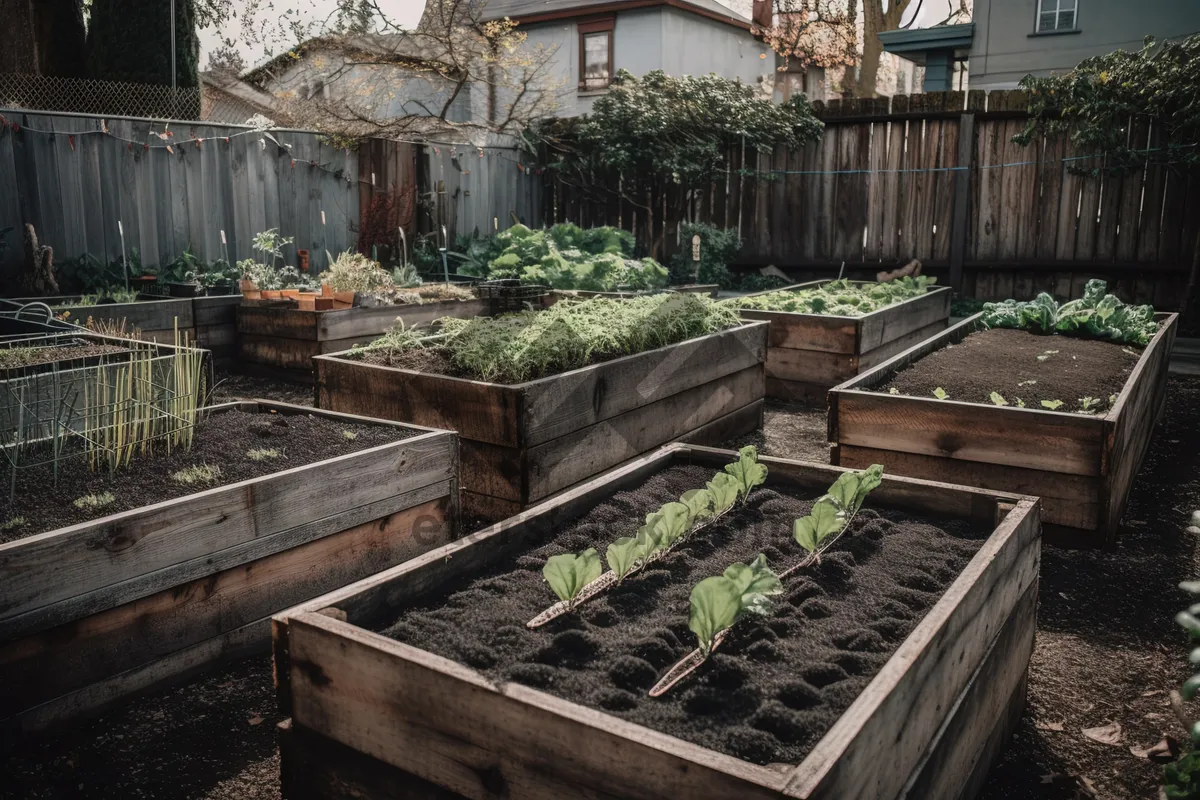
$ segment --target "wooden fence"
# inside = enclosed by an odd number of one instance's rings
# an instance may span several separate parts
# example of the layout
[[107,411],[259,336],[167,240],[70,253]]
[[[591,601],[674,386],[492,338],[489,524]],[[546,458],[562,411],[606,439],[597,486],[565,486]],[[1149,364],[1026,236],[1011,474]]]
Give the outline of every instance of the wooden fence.
[[420,225],[422,232],[439,232],[443,225],[450,236],[485,236],[512,226],[517,221],[533,227],[541,226],[543,218],[542,205],[544,186],[533,159],[513,147],[503,145],[485,148],[482,155],[476,148],[423,145],[418,160],[419,180],[425,212]]
[[34,223],[42,243],[53,246],[57,265],[87,254],[111,262],[122,255],[118,223],[123,226],[127,248],[136,249],[145,265],[171,263],[188,246],[204,261],[222,257],[222,230],[230,260],[252,257],[251,240],[256,233],[274,227],[297,241],[284,252],[287,263],[296,263],[295,248],[311,250],[313,270],[325,267],[325,249],[335,253],[355,246],[359,217],[358,155],[323,144],[317,133],[276,129],[264,135],[246,127],[186,122],[165,124],[157,121],[0,110],[6,122],[0,130],[0,230],[11,227],[0,275],[11,278],[23,257],[22,232],[24,223]]
[[[616,176],[591,176],[588,187],[571,186],[553,175],[546,180],[545,223],[570,220],[582,225],[614,224],[635,231],[642,242],[656,243],[659,259],[679,248],[678,224],[687,219],[738,228],[745,241],[742,257],[746,265],[774,264],[800,277],[829,274],[844,262],[852,275],[871,274],[918,257],[934,275],[957,277],[966,295],[982,299],[1025,298],[1045,290],[1063,297],[1078,295],[1088,277],[1105,277],[1124,298],[1172,309],[1182,292],[1200,224],[1200,182],[1158,166],[1130,175],[1083,176],[1071,171],[1071,165],[1103,166],[1099,160],[1074,151],[1065,138],[1047,138],[1024,147],[1010,141],[1028,119],[1022,92],[952,92],[815,104],[827,127],[821,139],[795,151],[781,148],[770,154],[731,152],[726,180],[705,187],[678,187],[679,197],[657,197],[639,205],[611,191],[597,195],[595,186],[616,185]],[[1130,134],[1136,147],[1156,147],[1158,131],[1135,126]]]

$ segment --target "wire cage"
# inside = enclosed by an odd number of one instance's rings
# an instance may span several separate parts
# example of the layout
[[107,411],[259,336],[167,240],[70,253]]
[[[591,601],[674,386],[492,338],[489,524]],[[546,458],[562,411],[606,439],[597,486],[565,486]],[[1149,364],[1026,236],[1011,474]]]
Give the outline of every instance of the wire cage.
[[490,301],[496,313],[512,312],[536,308],[540,302],[550,291],[550,287],[533,284],[524,284],[517,278],[484,280],[473,287],[481,300]]
[[189,446],[206,385],[204,350],[73,332],[0,338],[0,451],[10,472],[9,501],[15,496],[18,470],[50,465],[56,482],[63,458],[85,458],[91,468],[115,470],[156,447]]

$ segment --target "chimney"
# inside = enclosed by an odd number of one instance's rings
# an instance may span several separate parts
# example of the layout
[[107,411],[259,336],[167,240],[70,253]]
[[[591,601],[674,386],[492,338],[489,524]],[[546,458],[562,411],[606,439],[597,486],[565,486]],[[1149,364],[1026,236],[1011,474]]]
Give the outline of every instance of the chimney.
[[752,21],[756,27],[764,29],[771,29],[773,21],[773,0],[753,0]]

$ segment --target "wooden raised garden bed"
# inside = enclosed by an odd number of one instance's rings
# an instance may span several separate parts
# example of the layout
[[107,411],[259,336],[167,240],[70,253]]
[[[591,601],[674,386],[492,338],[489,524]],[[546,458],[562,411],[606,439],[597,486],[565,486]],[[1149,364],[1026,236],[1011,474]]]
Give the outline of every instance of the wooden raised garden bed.
[[265,476],[217,487],[0,544],[0,729],[7,734],[47,728],[225,659],[267,649],[270,615],[454,540],[458,529],[457,443],[455,434],[262,401],[233,403],[211,408],[214,415],[236,410],[270,417],[314,414],[341,424],[393,427],[408,437],[290,469],[285,466]]
[[[824,405],[828,390],[945,329],[950,316],[951,292],[948,287],[934,287],[924,294],[859,317],[840,316],[740,309],[743,319],[764,320],[771,322],[767,360],[767,396],[777,399],[808,405]],[[790,291],[813,288],[827,281],[816,281],[785,288]],[[770,294],[781,290],[769,290],[755,294]]]
[[[641,296],[648,292],[606,292],[575,290],[552,290],[544,297],[544,305],[548,307],[564,297],[569,297],[583,299],[599,298],[610,299],[622,299]],[[699,294],[715,299],[718,295],[720,288],[718,284],[693,284],[691,285],[667,287],[659,291],[695,294]]]
[[195,335],[193,340],[197,346],[209,350],[212,354],[215,363],[225,365],[231,363],[237,357],[237,309],[241,302],[241,295],[227,295],[223,296],[197,297],[193,299],[193,319],[195,326]]
[[[949,798],[974,796],[1021,717],[1034,634],[1040,552],[1038,499],[886,476],[866,506],[966,521],[977,531],[989,531],[940,595],[933,595],[876,672],[863,674],[860,693],[844,699],[811,749],[798,747],[795,761],[762,766],[564,698],[553,683],[544,692],[515,681],[493,679],[472,667],[374,632],[414,609],[440,609],[443,598],[480,576],[488,597],[508,580],[502,565],[512,562],[528,570],[529,553],[618,492],[635,491],[663,470],[683,464],[720,470],[735,453],[675,444],[480,533],[274,617],[275,669],[280,705],[291,718],[281,724],[283,795],[291,800],[442,797],[603,798],[721,797],[758,798]],[[819,494],[837,478],[841,470],[821,465],[763,457],[770,471],[764,488]],[[714,695],[730,710],[747,702],[745,687],[734,686]],[[716,734],[735,721],[722,711],[700,735]],[[806,616],[783,600],[772,617]],[[606,641],[602,658],[621,643]],[[608,540],[622,533],[603,525]],[[631,516],[651,509],[632,507]]]
[[[54,297],[50,298],[30,298],[20,302],[41,302],[51,306],[55,315],[68,312],[67,322],[82,326],[91,318],[96,321],[118,324],[123,320],[127,328],[140,330],[142,340],[173,344],[176,326],[182,336],[186,334],[190,342],[196,342],[196,325],[194,307],[195,298],[170,298],[139,300],[135,302],[76,306],[69,304],[78,297]],[[227,301],[227,298],[210,298],[215,301]]]
[[423,327],[442,317],[469,318],[488,314],[489,304],[478,300],[450,300],[430,303],[316,311],[299,309],[290,303],[244,304],[237,308],[237,350],[242,365],[252,365],[275,376],[304,383],[311,382],[314,356],[347,350],[356,344],[366,344],[391,329],[400,318],[407,328]]
[[881,462],[900,474],[1040,496],[1047,530],[1066,541],[1095,546],[1114,542],[1132,483],[1147,451],[1154,428],[1164,409],[1169,356],[1176,335],[1177,314],[1156,314],[1160,329],[1143,351],[1113,405],[1106,413],[1089,415],[1037,408],[1018,408],[869,391],[886,383],[904,367],[981,329],[980,315],[975,315],[852,380],[829,392],[828,432],[832,463],[851,468]]
[[460,436],[464,509],[492,520],[507,517],[542,499],[666,443],[685,437],[699,443],[714,443],[755,429],[761,424],[767,325],[752,322],[733,329],[512,386],[364,363],[341,353],[315,357],[317,407],[455,430]]

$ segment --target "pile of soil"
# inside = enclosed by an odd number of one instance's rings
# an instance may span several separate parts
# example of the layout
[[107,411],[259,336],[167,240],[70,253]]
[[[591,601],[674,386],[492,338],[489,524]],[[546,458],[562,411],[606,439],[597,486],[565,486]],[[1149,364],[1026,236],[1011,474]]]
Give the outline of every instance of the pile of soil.
[[763,427],[754,432],[725,441],[718,446],[726,449],[737,450],[747,445],[755,445],[760,455],[822,463],[828,463],[829,457],[826,410],[810,408],[768,400],[764,405]]
[[37,347],[15,347],[0,351],[0,374],[7,370],[15,370],[30,366],[63,362],[63,368],[73,366],[65,362],[115,353],[126,352],[127,348],[114,345],[90,344]]
[[[23,518],[25,523],[0,531],[0,543],[89,520],[304,465],[403,439],[418,433],[401,428],[350,424],[310,415],[251,414],[239,410],[214,414],[197,425],[192,449],[135,458],[131,465],[115,474],[90,471],[85,456],[61,458],[57,484],[49,463],[18,470],[14,501],[9,504],[7,492],[0,498],[1,520],[9,522]],[[196,464],[220,467],[220,478],[213,484],[185,486],[172,480],[173,473]],[[101,508],[89,510],[74,507],[75,499],[111,491],[115,501]],[[280,456],[254,461],[246,454],[253,449],[276,450]],[[346,430],[354,434],[353,440],[345,435]]]
[[1039,335],[1015,329],[990,329],[969,334],[960,344],[947,346],[928,355],[904,369],[873,391],[886,392],[894,388],[900,394],[919,397],[932,397],[935,389],[941,387],[951,400],[991,404],[990,394],[997,391],[1012,406],[1020,397],[1028,408],[1041,408],[1041,401],[1062,400],[1061,412],[1081,409],[1080,398],[1091,397],[1102,401],[1093,410],[1108,409],[1110,396],[1119,394],[1141,354],[1141,350],[1132,346],[1062,335]]
[[234,373],[226,369],[216,370],[212,394],[207,403],[211,405],[236,400],[266,399],[310,407],[314,405],[314,394],[312,385],[301,385],[259,376]]
[[555,601],[540,572],[548,556],[595,547],[602,552],[609,542],[633,529],[646,513],[711,479],[711,469],[679,465],[653,476],[638,490],[616,494],[542,546],[404,614],[383,632],[388,636],[476,668],[498,682],[515,681],[755,763],[798,762],[842,714],[961,571],[990,533],[961,520],[925,518],[895,511],[863,509],[853,527],[815,569],[788,579],[773,616],[743,620],[709,662],[664,697],[652,699],[646,693],[669,666],[694,648],[697,640],[687,627],[691,587],[737,561],[748,563],[761,551],[778,572],[802,559],[803,552],[791,539],[792,520],[807,513],[817,496],[759,487],[743,506],[639,575],[578,609],[534,631],[524,623]]

